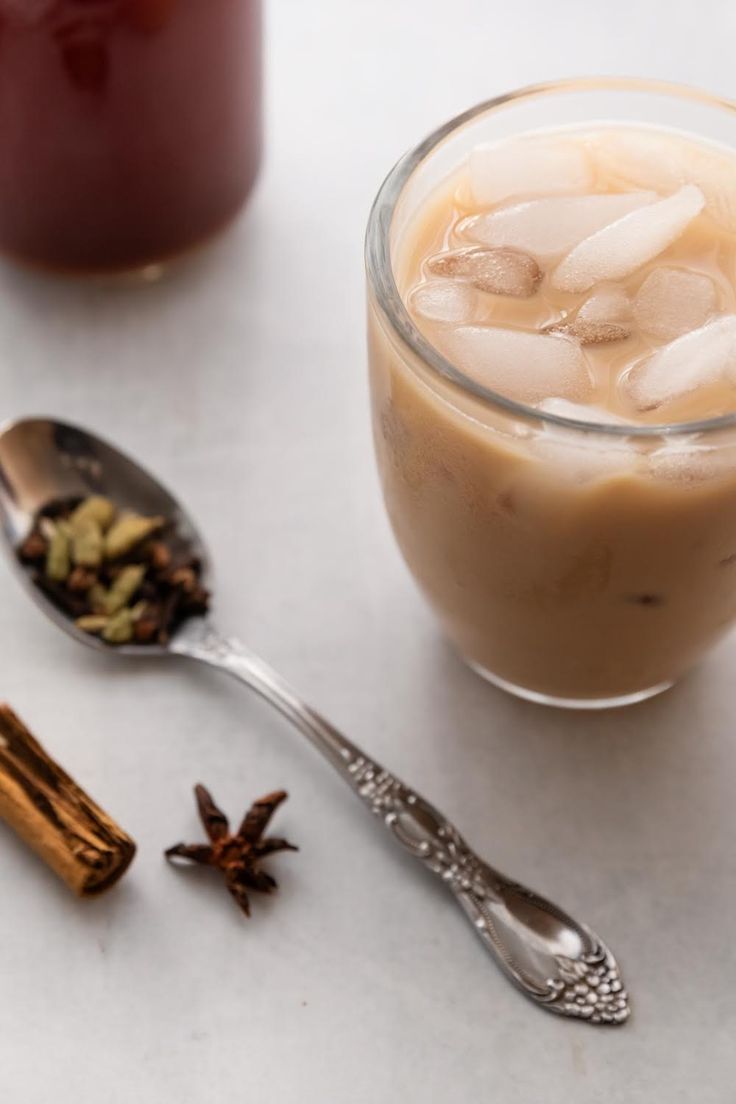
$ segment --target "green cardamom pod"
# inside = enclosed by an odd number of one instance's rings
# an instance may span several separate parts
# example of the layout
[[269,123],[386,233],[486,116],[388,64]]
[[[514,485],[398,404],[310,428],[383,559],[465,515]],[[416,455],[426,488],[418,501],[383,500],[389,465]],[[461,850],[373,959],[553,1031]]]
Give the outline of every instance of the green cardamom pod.
[[91,614],[79,617],[75,621],[76,627],[87,633],[96,635],[100,633],[107,627],[109,620],[108,616]]
[[72,547],[72,558],[75,564],[87,567],[98,567],[102,563],[103,553],[103,534],[99,523],[93,518],[89,516],[71,520],[70,524]]
[[110,500],[101,496],[89,496],[71,513],[70,522],[73,528],[82,521],[93,520],[104,532],[112,523],[116,512],[115,507]]
[[69,531],[66,523],[60,522],[55,525],[49,543],[46,561],[46,574],[49,579],[56,582],[64,582],[67,578],[71,569],[70,540]]
[[165,519],[160,517],[147,518],[139,515],[127,514],[118,519],[107,532],[105,539],[105,554],[108,559],[116,559],[128,553],[143,540],[158,530],[164,525]]
[[134,625],[130,608],[125,608],[118,611],[114,616],[110,617],[106,625],[102,631],[102,637],[107,643],[114,644],[123,644],[128,642],[133,638],[134,630]]
[[128,565],[123,568],[115,579],[107,592],[105,600],[105,611],[110,615],[115,614],[128,604],[141,585],[145,576],[146,570],[145,565]]
[[98,582],[91,587],[87,594],[88,601],[91,608],[95,614],[107,615],[107,610],[108,592],[104,586]]

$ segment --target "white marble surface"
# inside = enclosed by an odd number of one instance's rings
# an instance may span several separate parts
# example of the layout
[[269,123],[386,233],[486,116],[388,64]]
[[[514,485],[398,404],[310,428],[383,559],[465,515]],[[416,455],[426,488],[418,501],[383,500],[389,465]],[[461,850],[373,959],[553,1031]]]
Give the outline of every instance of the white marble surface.
[[[615,716],[569,716],[513,701],[482,684],[449,655],[399,559],[382,513],[369,440],[363,346],[362,232],[370,199],[392,161],[431,126],[474,101],[525,82],[569,73],[630,72],[690,81],[732,94],[736,8],[725,0],[629,0],[491,5],[485,0],[320,0],[271,0],[268,33],[268,159],[255,201],[233,233],[156,288],[102,291],[0,272],[0,390],[3,417],[45,410],[89,423],[130,448],[186,496],[216,548],[221,616],[357,739],[432,797],[491,859],[589,919],[619,953],[636,1002],[633,1022],[617,1033],[561,1022],[532,1008],[499,977],[450,901],[404,859],[310,750],[266,706],[213,673],[171,665],[135,665],[85,654],[31,611],[7,573],[0,575],[0,688],[55,754],[139,839],[140,855],[123,884],[100,901],[79,904],[0,826],[0,1097],[9,1104],[145,1104],[259,1100],[293,1104],[494,1100],[517,1104],[731,1104],[736,1006],[735,910],[736,640],[727,641],[696,674],[664,698]],[[244,923],[213,879],[167,869],[160,851],[176,839],[199,836],[189,787],[201,778],[234,815],[262,790],[286,785],[292,796],[276,822],[303,850],[276,860],[282,891]]]

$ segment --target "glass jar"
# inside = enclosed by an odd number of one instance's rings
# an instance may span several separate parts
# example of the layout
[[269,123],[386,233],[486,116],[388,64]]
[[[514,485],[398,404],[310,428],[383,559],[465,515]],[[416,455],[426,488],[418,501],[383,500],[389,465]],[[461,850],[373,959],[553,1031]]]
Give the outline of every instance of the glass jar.
[[20,260],[56,269],[83,271],[131,269],[159,261],[205,240],[233,217],[250,191],[258,168],[261,145],[261,13],[259,0],[0,0],[0,250]]
[[543,127],[631,122],[678,130],[723,146],[736,158],[736,106],[694,90],[651,82],[603,79],[565,82],[521,90],[480,105],[440,128],[401,160],[384,182],[370,216],[366,242],[369,348],[374,437],[385,502],[399,546],[413,574],[461,655],[484,677],[517,695],[548,704],[600,708],[642,700],[664,689],[691,667],[736,621],[736,415],[675,425],[599,424],[547,413],[488,390],[453,366],[417,331],[399,292],[418,214],[475,145]]

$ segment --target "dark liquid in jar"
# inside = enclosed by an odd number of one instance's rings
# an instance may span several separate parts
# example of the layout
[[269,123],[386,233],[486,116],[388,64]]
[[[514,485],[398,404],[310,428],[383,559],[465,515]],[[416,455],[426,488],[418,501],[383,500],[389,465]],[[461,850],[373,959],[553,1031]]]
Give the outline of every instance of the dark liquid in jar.
[[257,172],[261,142],[261,0],[0,0],[0,249],[19,258],[53,268],[84,270],[126,269],[157,261],[201,241],[231,219],[247,196]]

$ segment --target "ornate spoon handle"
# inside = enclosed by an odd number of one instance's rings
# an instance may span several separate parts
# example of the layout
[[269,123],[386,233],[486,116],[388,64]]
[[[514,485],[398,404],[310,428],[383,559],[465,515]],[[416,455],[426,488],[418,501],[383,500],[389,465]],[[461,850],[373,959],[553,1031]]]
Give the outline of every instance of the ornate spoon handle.
[[211,626],[180,633],[171,644],[175,652],[225,671],[257,691],[302,731],[374,814],[378,815],[403,847],[441,880],[458,901],[484,945],[508,977],[528,996],[552,1012],[599,1023],[623,1023],[629,1016],[629,1005],[613,955],[596,935],[541,896],[512,881],[479,859],[452,824],[432,805],[364,753],[320,715],[305,704],[278,674],[236,640],[224,638]]

